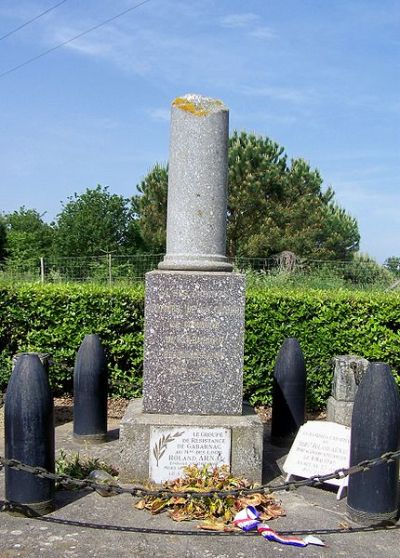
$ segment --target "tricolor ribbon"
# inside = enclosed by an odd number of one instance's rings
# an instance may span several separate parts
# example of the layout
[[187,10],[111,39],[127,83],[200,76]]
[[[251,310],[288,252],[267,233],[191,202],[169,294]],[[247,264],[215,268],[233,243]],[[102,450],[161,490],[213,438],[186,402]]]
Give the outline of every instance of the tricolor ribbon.
[[241,528],[244,531],[249,531],[257,528],[258,533],[262,535],[265,539],[287,545],[301,547],[305,547],[310,544],[312,545],[325,546],[325,544],[318,538],[312,535],[308,535],[302,538],[293,536],[286,536],[280,535],[272,529],[266,524],[261,523],[259,518],[260,514],[254,506],[248,506],[239,512],[238,511],[232,523],[237,527]]
[[255,529],[260,522],[259,517],[259,513],[254,506],[248,506],[239,512],[238,512],[233,520],[233,524],[238,527],[245,531],[249,531]]
[[284,536],[280,535],[265,524],[259,524],[257,527],[258,532],[266,539],[271,541],[278,542],[282,544],[300,547],[305,547],[309,544],[321,546],[325,546],[325,544],[318,538],[312,535],[308,535],[303,538],[292,536]]

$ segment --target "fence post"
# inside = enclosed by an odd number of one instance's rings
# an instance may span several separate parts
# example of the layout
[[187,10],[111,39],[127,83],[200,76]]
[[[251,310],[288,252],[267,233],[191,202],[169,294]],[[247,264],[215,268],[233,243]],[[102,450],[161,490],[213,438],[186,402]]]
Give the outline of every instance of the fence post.
[[44,257],[40,257],[40,269],[41,283],[43,284],[45,281],[45,270],[44,261]]
[[109,286],[113,285],[112,284],[112,255],[110,252],[108,255],[108,274]]

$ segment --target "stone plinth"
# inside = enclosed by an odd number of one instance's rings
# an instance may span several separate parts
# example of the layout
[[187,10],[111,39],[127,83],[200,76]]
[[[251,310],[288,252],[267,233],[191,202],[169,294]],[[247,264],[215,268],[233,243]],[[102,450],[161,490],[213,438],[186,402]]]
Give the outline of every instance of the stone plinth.
[[339,401],[354,401],[357,390],[363,376],[366,372],[369,363],[367,359],[352,355],[342,355],[334,357],[333,362],[334,373],[333,377],[332,396]]
[[154,271],[146,274],[146,282],[143,403],[145,413],[209,415],[238,415],[242,413],[242,403],[245,287],[244,275],[218,272],[207,273]]
[[159,263],[159,269],[219,271],[232,271],[232,265],[228,263],[226,256],[227,185],[228,157],[228,129],[229,113],[227,108],[221,101],[198,95],[189,94],[178,98],[172,103],[169,166],[167,214],[167,252],[163,262]]
[[[154,461],[150,455],[154,450],[152,441],[154,429],[163,428],[165,432],[170,428],[172,433],[181,433],[194,428],[200,428],[204,432],[210,430],[218,433],[222,430],[228,430],[230,435],[230,469],[234,475],[242,475],[252,482],[262,482],[263,431],[263,425],[259,418],[250,407],[244,406],[242,416],[210,416],[147,414],[143,412],[142,400],[131,401],[121,424],[120,434],[121,448],[121,459],[120,478],[125,481],[132,481],[145,482],[151,480],[150,469],[150,460]],[[182,433],[181,438],[173,439],[168,445],[173,455],[177,449],[179,440],[184,437]],[[159,466],[163,466],[162,459],[167,458],[168,463],[168,456],[163,454],[160,460]]]
[[327,401],[327,421],[338,423],[350,427],[351,423],[354,401],[340,401],[336,399],[332,396],[330,396]]
[[345,425],[346,426],[351,426],[351,421],[354,401],[357,390],[363,376],[366,372],[369,363],[366,359],[353,355],[341,355],[333,358],[332,362],[333,368],[332,394],[327,403],[327,420]]

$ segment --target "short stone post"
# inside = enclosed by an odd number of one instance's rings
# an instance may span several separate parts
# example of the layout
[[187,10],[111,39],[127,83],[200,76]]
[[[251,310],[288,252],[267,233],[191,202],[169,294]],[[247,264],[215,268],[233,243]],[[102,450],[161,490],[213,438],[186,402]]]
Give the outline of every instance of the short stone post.
[[356,393],[359,385],[368,367],[369,362],[365,359],[354,355],[339,355],[332,359],[333,372],[332,393],[327,402],[327,420],[348,426],[351,426],[351,420]]
[[[55,463],[54,440],[54,415],[53,400],[46,372],[37,355],[26,354],[19,357],[8,384],[5,401],[5,458],[10,459],[16,459],[29,465],[43,467],[49,471],[54,473]],[[5,476],[6,499],[11,503],[27,505],[36,515],[42,515],[52,511],[54,494],[54,480],[40,478],[29,473],[5,467]]]
[[95,443],[105,442],[107,435],[107,406],[108,384],[107,365],[104,350],[97,334],[86,335],[78,351],[75,363],[74,374],[74,403],[73,436],[79,441],[89,441]]
[[226,248],[227,192],[228,129],[229,111],[221,101],[198,95],[188,94],[183,97],[179,97],[172,102],[168,190],[167,223],[167,254],[158,267],[163,270],[231,271],[232,267],[225,256]]
[[[397,451],[400,446],[400,402],[398,389],[387,363],[371,363],[359,387],[355,400],[352,419],[350,465],[354,465],[362,461],[378,457],[386,452]],[[349,476],[347,506],[347,515],[357,523],[371,525],[389,521],[395,521],[398,511],[398,483],[399,461],[389,463],[376,466],[367,471]]]
[[306,371],[304,357],[298,341],[294,338],[286,338],[279,352],[275,366],[274,376],[273,391],[272,423],[271,428],[271,442],[276,445],[281,446],[287,446],[292,443],[301,425],[304,425],[305,415],[306,381]]

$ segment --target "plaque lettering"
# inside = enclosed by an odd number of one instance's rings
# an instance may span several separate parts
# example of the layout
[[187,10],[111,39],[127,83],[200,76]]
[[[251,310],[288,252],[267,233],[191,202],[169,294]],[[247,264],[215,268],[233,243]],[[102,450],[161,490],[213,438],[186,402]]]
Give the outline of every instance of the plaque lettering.
[[224,465],[230,466],[231,438],[231,429],[219,427],[214,428],[185,426],[173,428],[169,427],[151,427],[150,438],[149,477],[153,482],[160,483],[180,477],[183,473],[183,467],[191,465],[217,467]]

